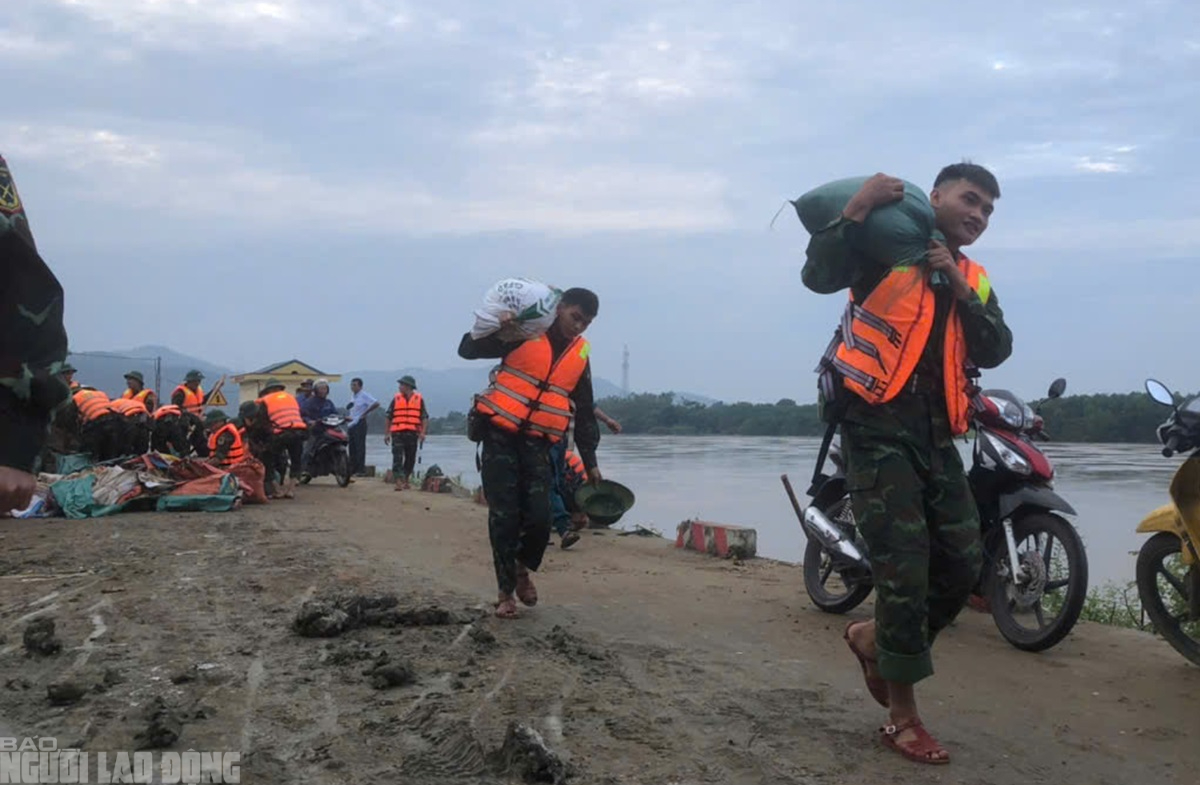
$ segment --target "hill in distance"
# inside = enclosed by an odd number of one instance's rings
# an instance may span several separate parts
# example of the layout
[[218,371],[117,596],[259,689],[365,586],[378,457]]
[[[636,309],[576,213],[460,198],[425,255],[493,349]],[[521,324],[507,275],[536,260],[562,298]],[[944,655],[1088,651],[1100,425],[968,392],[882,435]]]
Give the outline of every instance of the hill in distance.
[[[191,368],[199,369],[205,376],[204,388],[209,390],[222,375],[231,376],[239,372],[224,366],[177,352],[165,346],[147,345],[127,350],[71,353],[67,358],[77,369],[76,380],[107,392],[111,396],[119,395],[126,387],[124,375],[133,369],[144,373],[148,387],[154,388],[156,356],[161,358],[161,394],[166,398]],[[341,372],[342,380],[332,385],[330,397],[340,408],[350,400],[349,381],[355,377],[362,377],[365,390],[385,403],[398,390],[397,379],[406,374],[414,376],[431,416],[440,417],[452,411],[467,412],[473,396],[486,386],[491,365],[481,361],[476,367],[436,370],[409,367],[396,370],[347,371]],[[620,388],[606,379],[593,378],[594,392],[597,400],[621,395]],[[225,389],[230,405],[227,411],[237,406],[237,387],[228,381]],[[703,402],[712,401],[699,396],[687,396]]]

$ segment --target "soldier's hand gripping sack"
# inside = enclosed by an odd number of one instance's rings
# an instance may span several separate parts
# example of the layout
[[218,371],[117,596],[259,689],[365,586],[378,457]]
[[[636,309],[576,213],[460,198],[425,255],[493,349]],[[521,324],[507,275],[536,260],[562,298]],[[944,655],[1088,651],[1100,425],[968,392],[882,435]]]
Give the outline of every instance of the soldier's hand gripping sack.
[[[925,193],[914,184],[904,181],[904,195],[900,201],[873,209],[863,225],[864,251],[874,261],[887,266],[908,263],[916,263],[924,259],[930,241],[935,235],[935,219],[933,209]],[[803,225],[810,234],[820,231],[839,219],[847,204],[869,178],[865,177],[854,177],[831,182],[811,190],[792,202]]]
[[[475,340],[499,332],[501,337],[509,340],[530,339],[545,333],[554,322],[557,306],[561,295],[560,291],[543,283],[522,278],[510,278],[498,282],[487,291],[481,308],[474,311],[475,322],[470,334]],[[501,318],[506,314],[512,314],[512,320],[502,328]]]

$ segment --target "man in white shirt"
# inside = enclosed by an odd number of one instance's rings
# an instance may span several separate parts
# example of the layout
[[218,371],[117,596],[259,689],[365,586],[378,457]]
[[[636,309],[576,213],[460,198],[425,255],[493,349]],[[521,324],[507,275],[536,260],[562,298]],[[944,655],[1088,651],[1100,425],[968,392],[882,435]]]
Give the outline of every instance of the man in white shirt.
[[361,378],[353,378],[350,385],[353,397],[348,406],[350,420],[348,431],[350,438],[350,455],[351,473],[355,476],[363,476],[365,465],[366,442],[368,429],[367,415],[381,406],[376,398],[363,390],[363,382]]

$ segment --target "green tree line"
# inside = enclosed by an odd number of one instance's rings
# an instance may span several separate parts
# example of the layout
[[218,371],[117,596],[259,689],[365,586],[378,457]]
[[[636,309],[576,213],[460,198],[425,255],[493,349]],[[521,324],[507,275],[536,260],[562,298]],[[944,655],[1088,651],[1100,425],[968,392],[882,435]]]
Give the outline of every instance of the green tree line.
[[[597,404],[608,414],[620,422],[626,434],[667,435],[822,436],[825,427],[819,418],[816,404],[800,405],[788,398],[774,403],[719,403],[708,405],[692,402],[679,402],[674,392],[603,399]],[[1081,442],[1152,443],[1156,441],[1156,428],[1170,414],[1166,408],[1151,401],[1147,395],[1140,393],[1080,395],[1045,402],[1041,411],[1047,432],[1055,441]],[[466,416],[460,412],[451,412],[448,416],[431,419],[429,434],[466,434]]]

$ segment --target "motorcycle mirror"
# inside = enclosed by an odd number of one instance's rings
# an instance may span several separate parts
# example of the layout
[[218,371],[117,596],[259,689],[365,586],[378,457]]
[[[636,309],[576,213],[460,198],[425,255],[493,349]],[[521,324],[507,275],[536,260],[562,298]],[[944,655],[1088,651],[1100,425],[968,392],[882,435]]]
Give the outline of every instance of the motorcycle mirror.
[[1174,407],[1175,403],[1173,394],[1165,385],[1158,381],[1153,379],[1148,379],[1145,383],[1146,390],[1151,399],[1162,405]]
[[1065,378],[1059,377],[1051,385],[1048,392],[1048,397],[1052,399],[1056,399],[1062,396],[1065,391],[1067,384]]

